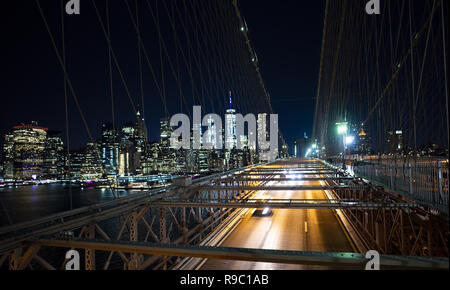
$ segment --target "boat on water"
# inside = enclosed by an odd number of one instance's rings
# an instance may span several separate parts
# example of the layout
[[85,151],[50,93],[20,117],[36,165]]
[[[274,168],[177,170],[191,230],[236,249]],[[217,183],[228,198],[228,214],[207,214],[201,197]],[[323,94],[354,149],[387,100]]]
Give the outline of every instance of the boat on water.
[[132,188],[139,189],[144,188],[148,188],[148,187],[146,183],[131,183],[127,185],[129,186],[127,187]]
[[118,189],[124,189],[139,190],[143,190],[150,189],[150,187],[146,184],[148,183],[141,183],[143,182],[137,183],[138,182],[134,183],[129,183],[118,187]]

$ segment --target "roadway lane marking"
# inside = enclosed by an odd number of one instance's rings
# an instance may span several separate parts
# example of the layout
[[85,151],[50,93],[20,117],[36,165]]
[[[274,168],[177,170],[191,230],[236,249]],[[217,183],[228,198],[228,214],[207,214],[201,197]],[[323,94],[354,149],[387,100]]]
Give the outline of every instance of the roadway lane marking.
[[[332,212],[334,215],[341,229],[349,242],[350,245],[355,253],[356,253],[360,252],[358,251],[356,246],[346,227],[344,225],[342,220],[343,218],[341,210],[337,209],[336,210],[332,210]],[[324,192],[326,196],[330,201],[334,199],[329,192],[329,190],[325,190],[322,192]],[[319,182],[323,187],[324,182],[320,181]]]
[[308,226],[307,221],[304,222],[305,226],[305,233],[309,232],[308,231]]

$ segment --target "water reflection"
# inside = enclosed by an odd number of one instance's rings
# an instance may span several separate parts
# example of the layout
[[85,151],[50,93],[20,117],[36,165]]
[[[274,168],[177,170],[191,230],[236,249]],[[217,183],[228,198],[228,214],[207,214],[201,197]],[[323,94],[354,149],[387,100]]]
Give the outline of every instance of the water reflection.
[[68,185],[58,184],[50,184],[48,185],[40,185],[0,188],[0,227],[8,225],[9,218],[15,223],[28,221],[43,217],[60,212],[70,210],[72,205],[72,209],[114,199],[117,196],[125,196],[131,193],[123,190],[116,193],[111,188],[97,188],[91,187],[86,189],[75,186],[70,189]]

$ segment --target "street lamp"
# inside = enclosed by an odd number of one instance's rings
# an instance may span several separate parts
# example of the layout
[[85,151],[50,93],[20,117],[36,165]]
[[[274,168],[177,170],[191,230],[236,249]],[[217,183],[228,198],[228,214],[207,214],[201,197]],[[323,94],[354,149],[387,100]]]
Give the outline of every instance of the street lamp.
[[338,134],[341,135],[346,135],[348,130],[347,123],[348,122],[343,122],[345,123],[336,123],[337,127]]
[[346,136],[345,139],[345,144],[346,146],[350,145],[354,143],[355,137],[353,136]]
[[345,171],[345,154],[347,137],[348,127],[348,123],[346,122],[342,122],[340,123],[336,123],[338,135],[342,135],[344,137],[342,137],[344,149],[342,156],[343,156],[342,162],[343,160],[343,168]]

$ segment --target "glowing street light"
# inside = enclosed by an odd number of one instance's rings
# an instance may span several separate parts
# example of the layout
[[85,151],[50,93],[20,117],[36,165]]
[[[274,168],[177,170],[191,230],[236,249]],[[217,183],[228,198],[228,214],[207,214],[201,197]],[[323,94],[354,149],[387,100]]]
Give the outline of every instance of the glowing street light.
[[310,154],[312,151],[312,150],[313,149],[309,148],[306,153],[305,157],[307,158]]
[[355,139],[355,137],[353,136],[346,136],[345,139],[345,145],[349,145],[353,144],[353,143]]
[[348,131],[347,122],[343,122],[345,123],[336,123],[337,127],[338,134],[341,135],[346,135]]
[[336,122],[338,135],[342,135],[343,147],[342,162],[342,166],[345,171],[345,153],[348,142],[346,141],[351,141],[351,140],[347,138],[350,136],[347,136],[348,129],[347,125],[349,124],[347,122],[343,122],[341,123],[337,123]]

